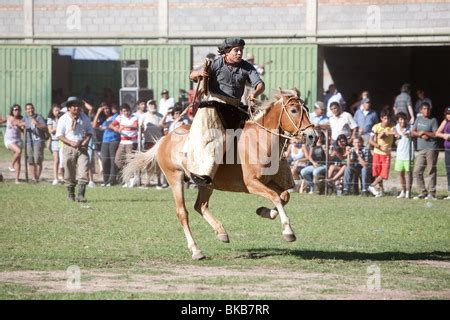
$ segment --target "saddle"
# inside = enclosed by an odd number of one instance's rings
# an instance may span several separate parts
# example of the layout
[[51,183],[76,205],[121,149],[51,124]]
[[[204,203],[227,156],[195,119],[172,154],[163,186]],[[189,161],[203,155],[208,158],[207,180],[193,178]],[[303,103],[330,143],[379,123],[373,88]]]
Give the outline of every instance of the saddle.
[[241,104],[237,106],[232,105],[223,103],[216,101],[204,101],[199,104],[198,108],[216,108],[217,112],[222,124],[225,129],[243,129],[245,122],[249,119],[248,106]]

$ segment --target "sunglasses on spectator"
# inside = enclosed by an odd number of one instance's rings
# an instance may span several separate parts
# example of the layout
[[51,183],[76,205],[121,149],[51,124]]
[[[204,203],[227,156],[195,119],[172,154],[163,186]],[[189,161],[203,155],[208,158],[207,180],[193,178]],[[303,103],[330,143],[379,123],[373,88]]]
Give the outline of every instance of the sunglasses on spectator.
[[17,108],[16,108],[14,109],[12,110],[14,111],[21,111]]

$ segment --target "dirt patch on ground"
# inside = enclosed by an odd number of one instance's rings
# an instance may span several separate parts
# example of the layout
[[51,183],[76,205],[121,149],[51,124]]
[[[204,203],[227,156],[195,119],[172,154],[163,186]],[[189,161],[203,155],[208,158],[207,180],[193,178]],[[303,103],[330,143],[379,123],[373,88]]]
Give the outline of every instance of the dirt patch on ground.
[[140,293],[171,294],[220,294],[246,296],[250,299],[268,298],[275,299],[397,299],[450,298],[450,290],[436,292],[432,291],[416,291],[383,289],[377,290],[369,290],[366,286],[366,279],[352,279],[331,274],[312,273],[300,270],[296,271],[278,268],[254,267],[245,269],[188,265],[184,266],[158,263],[152,263],[144,266],[139,266],[139,272],[127,270],[123,271],[81,270],[80,285],[78,289],[70,280],[66,271],[16,271],[0,273],[0,282],[19,284],[31,287],[35,293],[67,293],[71,292],[86,293],[113,291]]

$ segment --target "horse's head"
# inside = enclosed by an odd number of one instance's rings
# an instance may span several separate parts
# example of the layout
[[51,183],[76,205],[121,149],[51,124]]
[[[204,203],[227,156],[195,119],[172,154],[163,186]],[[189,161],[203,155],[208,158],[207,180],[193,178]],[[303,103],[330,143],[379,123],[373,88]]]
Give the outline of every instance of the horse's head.
[[279,127],[291,136],[300,140],[308,145],[312,145],[315,141],[317,136],[314,126],[311,122],[309,116],[309,111],[303,100],[294,95],[279,94],[279,99],[274,103],[279,105],[280,109],[279,122]]

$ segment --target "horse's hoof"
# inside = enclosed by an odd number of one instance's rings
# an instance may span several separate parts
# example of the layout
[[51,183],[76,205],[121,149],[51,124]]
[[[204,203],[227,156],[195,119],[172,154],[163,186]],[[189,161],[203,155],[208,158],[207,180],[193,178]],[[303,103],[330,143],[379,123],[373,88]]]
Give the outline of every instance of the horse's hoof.
[[278,214],[279,213],[275,210],[272,210],[266,207],[259,207],[256,211],[257,215],[258,215],[263,218],[271,219],[271,220],[275,219],[275,218]]
[[292,242],[296,241],[296,236],[293,234],[283,234],[283,239],[288,242]]
[[225,243],[229,243],[229,238],[227,234],[218,234],[217,236],[218,240],[219,240]]
[[201,253],[203,252],[199,251],[195,253],[193,253],[192,258],[194,260],[201,260],[205,258],[205,256]]

